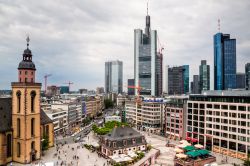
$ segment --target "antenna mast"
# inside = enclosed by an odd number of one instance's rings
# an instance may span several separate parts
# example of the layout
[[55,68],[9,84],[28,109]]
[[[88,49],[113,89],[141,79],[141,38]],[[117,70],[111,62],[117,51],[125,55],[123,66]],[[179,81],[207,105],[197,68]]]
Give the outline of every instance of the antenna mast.
[[218,30],[220,33],[220,19],[218,19]]

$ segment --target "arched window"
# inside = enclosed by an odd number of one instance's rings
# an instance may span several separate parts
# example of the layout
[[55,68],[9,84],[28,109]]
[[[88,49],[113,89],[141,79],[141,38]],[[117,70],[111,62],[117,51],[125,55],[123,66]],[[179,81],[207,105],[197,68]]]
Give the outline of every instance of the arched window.
[[17,118],[17,137],[20,137],[21,130],[20,132],[21,129],[21,127],[20,124],[21,126],[20,122],[20,118]]
[[31,136],[34,136],[34,132],[35,124],[35,118],[32,118],[31,121]]
[[20,157],[21,153],[21,147],[19,141],[17,144],[17,157]]
[[7,157],[11,157],[12,155],[12,150],[11,152],[12,146],[11,148],[12,141],[11,134],[8,134],[7,137]]
[[21,107],[21,92],[19,91],[16,92],[17,100],[17,113],[20,113]]
[[35,110],[34,111],[35,107],[35,100],[36,92],[34,91],[32,91],[30,95],[31,95],[31,112],[34,112]]
[[31,145],[31,149],[34,150],[35,150],[35,141],[32,141]]

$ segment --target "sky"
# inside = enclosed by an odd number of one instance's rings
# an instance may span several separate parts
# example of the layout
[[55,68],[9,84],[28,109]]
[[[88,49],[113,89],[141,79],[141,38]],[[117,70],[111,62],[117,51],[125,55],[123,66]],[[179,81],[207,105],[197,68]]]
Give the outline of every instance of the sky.
[[[44,74],[53,74],[48,79],[48,85],[66,85],[65,83],[69,81],[73,82],[72,91],[81,88],[94,89],[98,86],[104,86],[104,67],[105,61],[112,60],[119,60],[123,61],[123,81],[126,86],[128,78],[133,78],[134,55],[133,49],[134,43],[134,29],[144,29],[147,4],[147,0],[44,0],[40,1],[28,0],[0,0],[0,89],[11,89],[11,82],[17,81],[17,68],[19,63],[22,59],[23,50],[26,49],[26,39],[27,33],[30,37],[30,48],[33,54],[33,60],[36,65],[36,82],[42,82],[44,85]],[[212,80],[213,76],[213,35],[218,32],[218,24],[217,20],[220,19],[220,32],[231,34],[231,38],[236,38],[237,42],[237,72],[244,72],[244,65],[250,61],[250,9],[250,0],[149,0],[149,14],[151,17],[151,29],[157,30],[160,43],[164,48],[164,65],[176,66],[185,64],[190,65],[190,82],[194,74],[198,74],[201,59],[207,60],[209,65],[211,65],[211,87],[213,88]]]

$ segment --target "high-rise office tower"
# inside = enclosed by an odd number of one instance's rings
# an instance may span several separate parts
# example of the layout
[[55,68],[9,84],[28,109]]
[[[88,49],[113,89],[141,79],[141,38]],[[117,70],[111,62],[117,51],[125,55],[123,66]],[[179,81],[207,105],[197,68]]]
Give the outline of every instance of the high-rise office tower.
[[193,75],[193,82],[191,82],[191,93],[194,94],[200,94],[201,93],[200,88],[200,84],[199,75]]
[[232,89],[236,88],[236,39],[230,39],[230,35],[228,34],[227,34],[218,33],[214,35],[214,89],[217,90],[223,90]]
[[247,63],[245,66],[245,78],[246,82],[245,80],[246,84],[247,85],[245,85],[247,90],[250,90],[250,63]]
[[245,87],[245,73],[237,73],[236,76],[236,88],[239,89],[245,89],[246,85]]
[[200,88],[201,92],[203,90],[210,90],[210,66],[206,64],[206,60],[201,60],[201,66],[200,64],[199,69],[200,84]]
[[185,66],[180,66],[176,67],[168,68],[168,94],[171,95],[181,94],[185,94],[189,92],[189,66],[187,65],[183,65]]
[[111,61],[105,62],[105,92],[108,93],[110,92],[115,93],[122,93],[123,91],[123,62],[118,60],[116,61]]
[[[147,13],[146,20],[146,24],[145,33],[140,29],[135,29],[134,32],[134,72],[135,86],[141,86],[142,88],[140,94],[145,95],[159,96],[162,92],[162,69],[159,69],[163,67],[162,66],[162,55],[160,56],[157,55],[157,31],[155,30],[151,30],[150,23],[150,17]],[[137,91],[135,91],[135,94],[137,94]]]
[[[135,89],[131,88],[128,88],[128,95],[134,95],[135,93]],[[128,86],[134,86],[134,79],[128,79]]]

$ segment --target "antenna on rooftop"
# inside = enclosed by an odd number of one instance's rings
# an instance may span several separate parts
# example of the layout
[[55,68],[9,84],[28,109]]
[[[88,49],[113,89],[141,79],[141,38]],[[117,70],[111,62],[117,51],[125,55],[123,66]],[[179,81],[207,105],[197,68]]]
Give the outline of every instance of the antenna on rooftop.
[[218,19],[218,30],[220,33],[220,19]]

